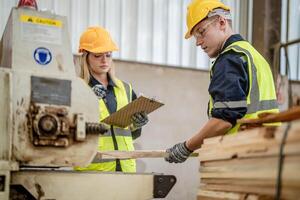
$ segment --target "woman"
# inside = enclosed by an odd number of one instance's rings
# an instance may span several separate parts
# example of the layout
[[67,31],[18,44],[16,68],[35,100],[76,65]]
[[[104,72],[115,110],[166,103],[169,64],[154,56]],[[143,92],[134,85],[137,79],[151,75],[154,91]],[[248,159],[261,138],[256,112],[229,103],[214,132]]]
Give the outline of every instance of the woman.
[[[136,98],[136,94],[132,89],[131,85],[122,81],[115,77],[114,73],[112,57],[112,52],[118,50],[109,33],[103,27],[89,27],[81,36],[79,50],[82,54],[81,59],[81,71],[80,76],[92,89],[99,98],[100,121],[129,103]],[[141,135],[141,127],[147,123],[148,119],[146,113],[137,113],[132,116],[132,125],[124,129],[119,127],[111,126],[109,131],[105,134],[99,137],[98,151],[111,151],[115,150],[126,151],[130,151],[134,150],[133,144],[133,140]],[[124,160],[116,159],[114,160],[95,160],[88,166],[84,168],[76,168],[76,170],[116,171],[131,172],[136,172],[136,165],[135,160],[131,159]]]

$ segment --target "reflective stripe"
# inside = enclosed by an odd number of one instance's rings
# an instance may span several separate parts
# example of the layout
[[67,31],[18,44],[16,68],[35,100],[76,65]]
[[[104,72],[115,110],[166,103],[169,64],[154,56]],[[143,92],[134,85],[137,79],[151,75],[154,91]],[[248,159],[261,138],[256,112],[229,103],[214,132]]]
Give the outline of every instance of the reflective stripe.
[[131,94],[130,96],[131,92],[131,88],[130,85],[125,82],[123,82],[123,83],[126,93],[128,101],[129,102],[131,102]]
[[247,107],[247,101],[245,100],[243,101],[232,101],[222,102],[218,102],[214,103],[213,108],[234,108]]
[[[131,134],[131,131],[128,129],[123,129],[116,127],[114,127],[114,132],[115,136],[120,136],[129,137],[133,136]],[[104,136],[111,137],[112,135],[111,130],[108,130],[106,133],[101,136],[102,137],[106,137]]]
[[116,127],[114,127],[114,134],[117,136],[131,137],[132,135],[131,136],[131,131],[128,129],[124,129]]
[[[250,60],[251,66],[252,80],[252,84],[250,94],[250,104],[248,104],[247,114],[254,113],[260,110],[274,109],[278,108],[278,104],[277,104],[276,100],[267,100],[259,101],[259,90],[258,86],[256,69],[257,69],[254,63],[253,58],[249,51],[239,46],[235,45],[231,46],[229,46],[228,50],[233,48],[237,50],[237,51],[241,51],[247,55]],[[224,53],[226,51],[225,49]]]
[[256,112],[260,110],[268,110],[277,109],[278,104],[276,100],[262,100],[264,101],[259,101],[257,105],[253,104],[248,105],[248,109],[247,114],[251,114]]

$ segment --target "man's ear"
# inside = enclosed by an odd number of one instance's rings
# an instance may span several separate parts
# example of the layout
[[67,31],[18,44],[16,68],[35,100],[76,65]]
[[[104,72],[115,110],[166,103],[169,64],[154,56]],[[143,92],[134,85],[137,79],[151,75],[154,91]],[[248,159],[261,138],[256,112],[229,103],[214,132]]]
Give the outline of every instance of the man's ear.
[[227,20],[222,17],[219,17],[218,22],[220,26],[221,30],[225,30],[226,26],[226,24],[229,22],[225,21]]

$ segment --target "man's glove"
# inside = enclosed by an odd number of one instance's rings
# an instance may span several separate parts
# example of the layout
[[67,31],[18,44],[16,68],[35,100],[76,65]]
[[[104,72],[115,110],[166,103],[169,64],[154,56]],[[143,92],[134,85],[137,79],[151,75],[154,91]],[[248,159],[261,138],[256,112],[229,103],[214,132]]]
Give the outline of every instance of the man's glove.
[[96,84],[92,89],[98,98],[99,99],[104,99],[106,95],[106,91],[107,91],[105,87],[104,86],[100,84]]
[[166,151],[169,155],[166,157],[165,158],[166,161],[170,163],[181,163],[185,161],[193,151],[189,150],[186,146],[185,142],[181,143],[176,144],[172,147],[166,150]]
[[140,113],[136,113],[131,116],[131,121],[133,125],[134,129],[136,129],[140,128],[146,124],[147,124],[149,120],[148,121],[148,117],[146,113],[144,112],[138,112]]

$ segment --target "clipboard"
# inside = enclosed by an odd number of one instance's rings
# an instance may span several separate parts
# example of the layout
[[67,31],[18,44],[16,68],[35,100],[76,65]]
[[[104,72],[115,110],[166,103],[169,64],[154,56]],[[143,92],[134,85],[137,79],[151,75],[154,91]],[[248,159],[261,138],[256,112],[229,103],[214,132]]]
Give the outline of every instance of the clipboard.
[[160,107],[164,105],[163,103],[154,99],[148,98],[144,96],[141,96],[136,99],[119,110],[101,121],[105,123],[110,125],[114,125],[119,127],[124,128],[130,125],[131,123],[131,116],[136,113],[141,112],[145,112],[148,114],[152,112]]

